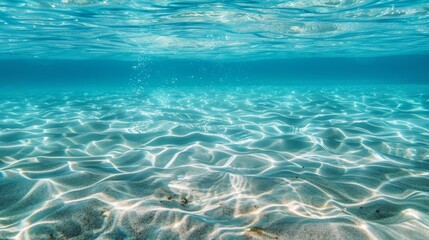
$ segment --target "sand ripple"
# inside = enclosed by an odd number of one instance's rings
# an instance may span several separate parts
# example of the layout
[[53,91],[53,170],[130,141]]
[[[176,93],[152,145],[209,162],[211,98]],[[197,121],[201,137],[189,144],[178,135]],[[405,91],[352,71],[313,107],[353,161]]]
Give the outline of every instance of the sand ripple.
[[0,96],[0,238],[35,239],[327,239],[425,239],[429,234],[429,90],[424,86],[380,88],[358,87],[352,88],[305,88],[263,87],[200,89],[153,89],[140,96],[123,93],[76,93]]

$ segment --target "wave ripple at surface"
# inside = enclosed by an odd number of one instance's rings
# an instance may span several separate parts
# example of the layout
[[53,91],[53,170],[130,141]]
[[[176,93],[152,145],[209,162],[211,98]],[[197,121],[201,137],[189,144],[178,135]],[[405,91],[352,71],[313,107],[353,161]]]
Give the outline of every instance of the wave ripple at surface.
[[0,239],[35,239],[331,239],[423,239],[429,235],[429,101],[428,88],[424,86],[405,87],[305,88],[270,87],[155,89],[138,96],[122,93],[77,93],[0,96]]
[[157,57],[192,59],[225,59],[229,60],[286,58],[319,56],[324,57],[351,57],[405,55],[429,53],[429,0],[318,0],[222,1],[202,0],[198,1],[180,0],[149,1],[137,0],[17,0],[1,2],[0,37],[2,50],[0,54],[0,59],[45,58],[55,59],[63,57],[78,59],[118,59],[127,60],[149,55]]

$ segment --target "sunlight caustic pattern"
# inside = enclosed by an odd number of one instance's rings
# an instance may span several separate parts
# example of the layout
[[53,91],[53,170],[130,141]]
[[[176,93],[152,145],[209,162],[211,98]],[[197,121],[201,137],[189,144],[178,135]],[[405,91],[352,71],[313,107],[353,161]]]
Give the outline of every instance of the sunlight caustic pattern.
[[80,93],[9,96],[3,93],[0,103],[0,238],[37,239],[164,239],[252,239],[363,239],[422,239],[429,234],[429,163],[429,91],[423,87],[388,87],[384,90],[369,87],[341,88],[315,88],[258,87],[224,88],[153,89],[137,96],[126,93]]

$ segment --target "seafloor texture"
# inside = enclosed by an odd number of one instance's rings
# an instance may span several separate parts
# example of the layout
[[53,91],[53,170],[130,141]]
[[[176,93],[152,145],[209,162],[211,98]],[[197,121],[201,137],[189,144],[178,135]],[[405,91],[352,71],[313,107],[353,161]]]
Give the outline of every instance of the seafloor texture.
[[352,88],[291,88],[274,86],[213,89],[154,89],[139,95],[120,93],[87,93],[0,95],[0,238],[37,239],[332,239],[427,239],[429,232],[429,87],[419,86],[381,88],[360,87]]

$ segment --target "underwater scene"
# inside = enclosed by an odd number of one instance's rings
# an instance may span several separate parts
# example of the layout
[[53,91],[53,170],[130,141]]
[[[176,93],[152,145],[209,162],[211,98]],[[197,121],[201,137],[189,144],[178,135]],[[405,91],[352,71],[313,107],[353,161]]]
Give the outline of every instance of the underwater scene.
[[203,0],[199,1],[177,0],[0,0],[0,240],[84,240],[89,239],[134,240],[293,240],[324,239],[328,240],[429,239],[429,0]]

